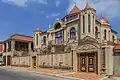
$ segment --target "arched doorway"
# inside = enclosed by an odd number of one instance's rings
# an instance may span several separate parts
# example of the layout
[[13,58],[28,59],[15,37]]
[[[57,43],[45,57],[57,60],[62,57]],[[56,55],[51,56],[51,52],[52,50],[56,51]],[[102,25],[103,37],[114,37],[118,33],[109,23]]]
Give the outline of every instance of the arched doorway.
[[77,51],[77,68],[78,72],[89,72],[98,73],[98,50],[99,44],[97,40],[88,36],[84,38],[79,42],[79,45]]

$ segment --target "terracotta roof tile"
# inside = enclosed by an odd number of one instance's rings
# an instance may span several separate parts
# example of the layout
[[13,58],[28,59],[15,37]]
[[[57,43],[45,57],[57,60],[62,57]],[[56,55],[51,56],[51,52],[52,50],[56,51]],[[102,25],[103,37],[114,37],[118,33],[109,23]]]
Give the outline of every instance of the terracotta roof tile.
[[3,49],[3,46],[0,42],[0,53],[1,53]]
[[100,19],[96,19],[102,24],[109,24],[108,20],[106,18],[102,17],[98,18]]
[[15,34],[13,35],[8,39],[19,40],[26,41],[30,42],[33,42],[33,37],[24,35],[19,34]]
[[74,7],[70,12],[69,14],[72,14],[81,12],[79,8],[76,6],[74,6]]
[[115,46],[114,49],[115,50],[120,50],[120,44],[119,44]]

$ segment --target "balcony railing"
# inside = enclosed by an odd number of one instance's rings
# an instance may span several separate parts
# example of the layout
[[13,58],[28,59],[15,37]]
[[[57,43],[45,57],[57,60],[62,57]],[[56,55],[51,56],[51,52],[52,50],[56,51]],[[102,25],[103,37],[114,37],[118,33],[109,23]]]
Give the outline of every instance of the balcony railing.
[[65,42],[64,41],[56,40],[52,40],[47,43],[54,45],[64,44]]

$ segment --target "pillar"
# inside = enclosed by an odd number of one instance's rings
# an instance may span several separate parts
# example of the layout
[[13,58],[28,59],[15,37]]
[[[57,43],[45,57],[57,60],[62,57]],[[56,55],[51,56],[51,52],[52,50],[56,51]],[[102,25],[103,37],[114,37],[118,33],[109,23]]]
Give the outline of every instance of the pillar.
[[8,63],[7,58],[7,54],[6,57],[6,67],[7,65],[7,61]]
[[38,68],[39,67],[38,62],[38,55],[36,55],[36,68]]
[[32,44],[30,41],[28,44],[28,48],[29,52],[31,52],[31,48]]
[[11,51],[14,51],[15,49],[15,41],[13,39],[11,42]]
[[8,46],[9,48],[8,42],[6,42],[6,52],[8,52]]
[[98,67],[97,65],[98,71],[98,75],[102,74],[101,73],[102,63],[102,52],[100,47],[98,50],[97,56],[98,60],[97,58],[98,62]]
[[[8,42],[6,42],[6,52],[8,52]],[[7,58],[7,54],[5,54],[6,56],[6,67],[7,65],[8,59]]]

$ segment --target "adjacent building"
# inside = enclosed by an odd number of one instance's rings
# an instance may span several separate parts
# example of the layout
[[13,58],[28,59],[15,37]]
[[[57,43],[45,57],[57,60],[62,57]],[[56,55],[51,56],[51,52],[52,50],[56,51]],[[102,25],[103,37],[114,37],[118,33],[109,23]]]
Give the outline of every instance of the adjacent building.
[[3,51],[3,46],[1,41],[0,43],[0,63],[4,62],[3,61],[2,53]]
[[[12,65],[12,63],[13,61],[12,62],[12,57],[18,56],[21,57],[21,56],[26,57],[24,56],[29,56],[30,54],[33,50],[33,37],[19,34],[15,34],[11,36],[9,38],[3,42],[3,56],[4,64],[8,66]],[[15,62],[13,65],[17,65],[19,64],[15,64]],[[21,59],[21,61],[23,60],[25,59]]]
[[[16,34],[12,36],[4,42],[4,51],[3,56],[6,58],[4,58],[7,65],[9,65],[11,60],[11,65],[18,66],[24,66],[38,68],[52,68],[59,69],[72,70],[76,72],[88,72],[95,73],[99,75],[120,75],[120,68],[119,70],[120,64],[119,65],[120,55],[120,45],[118,41],[117,33],[116,31],[112,29],[112,27],[109,22],[105,17],[101,16],[101,17],[97,19],[96,16],[96,10],[93,8],[87,3],[84,9],[80,10],[77,6],[74,6],[72,10],[65,16],[61,19],[57,18],[53,25],[51,27],[49,24],[49,29],[45,32],[40,30],[40,28],[37,28],[34,32],[33,38],[28,36],[20,35]],[[11,57],[9,60],[9,56]]]

